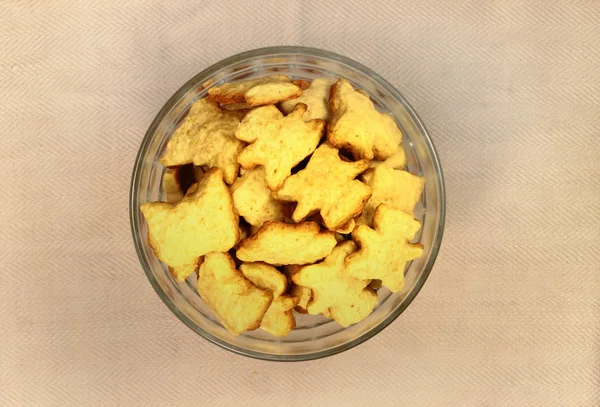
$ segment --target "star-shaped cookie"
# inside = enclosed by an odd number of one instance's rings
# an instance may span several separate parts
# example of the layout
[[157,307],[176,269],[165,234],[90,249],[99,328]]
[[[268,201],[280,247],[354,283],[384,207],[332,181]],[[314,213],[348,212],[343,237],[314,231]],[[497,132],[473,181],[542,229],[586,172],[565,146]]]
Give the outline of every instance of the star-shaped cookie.
[[217,167],[222,170],[225,182],[232,184],[235,180],[239,171],[239,165],[237,161],[237,156],[246,144],[236,138],[234,134],[240,122],[240,112],[233,112],[223,111],[216,102],[212,102],[206,99],[200,99],[192,105],[188,114],[181,125],[176,130],[167,145],[167,150],[160,160],[162,164],[168,167],[179,166],[192,163],[198,166]]
[[356,250],[356,244],[350,240],[338,244],[329,256],[319,263],[303,267],[291,277],[295,284],[312,289],[313,295],[307,306],[308,312],[313,315],[330,312],[332,318],[345,327],[358,322],[369,316],[378,301],[378,296],[373,290],[367,287],[370,281],[369,279],[360,279],[350,275],[345,265],[345,258]]
[[391,115],[377,111],[369,97],[362,92],[354,90],[353,86],[346,80],[341,78],[331,87],[330,98],[330,104],[332,113],[327,132],[328,141],[333,147],[350,149],[355,158],[360,158],[384,160],[397,151],[403,135]]
[[273,105],[258,108],[248,113],[241,122],[235,134],[238,139],[251,144],[244,148],[238,156],[238,161],[244,169],[251,169],[260,165],[264,167],[267,186],[273,191],[281,188],[286,178],[290,176],[292,168],[314,151],[318,144],[324,129],[324,122],[320,120],[303,121],[303,115],[307,108],[305,104],[297,104],[293,111],[286,117]]
[[423,245],[410,243],[421,226],[419,222],[406,212],[392,208],[385,204],[380,204],[375,211],[373,222],[373,229],[365,225],[359,225],[352,233],[352,237],[361,249],[345,258],[345,264],[350,275],[362,279],[382,279],[382,284],[394,292],[401,291],[404,285],[404,269],[407,262],[421,256],[423,252]]
[[345,225],[361,212],[365,203],[371,195],[371,188],[354,178],[370,166],[369,160],[364,160],[345,162],[338,156],[339,150],[323,143],[315,151],[305,169],[287,178],[282,188],[274,193],[276,199],[286,201],[294,201],[299,202],[291,218],[296,222],[300,222],[313,213],[319,211],[327,228],[334,231]]

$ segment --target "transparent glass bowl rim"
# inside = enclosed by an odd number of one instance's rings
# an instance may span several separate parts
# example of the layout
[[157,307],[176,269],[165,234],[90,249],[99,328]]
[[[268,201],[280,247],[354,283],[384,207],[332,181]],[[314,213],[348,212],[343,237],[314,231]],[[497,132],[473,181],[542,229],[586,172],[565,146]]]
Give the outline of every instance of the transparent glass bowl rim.
[[[315,48],[296,46],[276,46],[255,49],[239,53],[215,63],[197,74],[172,95],[153,120],[142,141],[136,157],[131,179],[129,204],[130,224],[133,240],[138,258],[150,283],[160,298],[176,317],[200,336],[219,346],[235,353],[263,360],[280,361],[301,361],[317,359],[337,354],[352,348],[375,336],[391,323],[410,305],[425,283],[437,258],[444,232],[446,206],[444,179],[440,162],[433,143],[425,126],[410,104],[396,88],[376,73],[362,64],[336,53]],[[402,305],[392,312],[373,329],[338,347],[312,353],[299,355],[268,355],[237,347],[221,341],[197,326],[194,322],[184,315],[162,290],[151,269],[144,263],[142,243],[137,234],[139,227],[136,214],[139,209],[137,199],[137,185],[144,159],[145,153],[159,125],[167,114],[183,96],[195,86],[223,68],[239,63],[250,58],[284,55],[291,54],[320,57],[339,62],[361,71],[387,90],[403,105],[417,127],[429,150],[438,180],[438,197],[440,205],[439,221],[434,244],[430,257],[414,288],[406,298]]]

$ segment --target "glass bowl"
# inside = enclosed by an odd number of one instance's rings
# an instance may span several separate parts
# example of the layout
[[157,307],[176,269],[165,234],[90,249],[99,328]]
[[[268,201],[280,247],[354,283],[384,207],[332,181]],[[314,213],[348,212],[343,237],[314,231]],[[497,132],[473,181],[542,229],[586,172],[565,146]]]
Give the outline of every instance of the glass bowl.
[[[403,96],[389,83],[368,68],[345,57],[323,50],[299,47],[270,47],[244,52],[219,62],[196,75],[178,90],[166,103],[151,124],[140,146],[133,170],[130,193],[130,217],[133,239],[140,262],[151,284],[161,299],[180,320],[204,338],[224,348],[243,355],[269,360],[293,361],[314,359],[332,355],[354,347],[380,332],[403,312],[415,297],[427,279],[436,258],[443,234],[445,211],[445,196],[441,166],[433,145],[423,124]],[[424,193],[415,211],[415,217],[422,222],[421,233],[414,239],[424,245],[423,256],[407,265],[405,272],[405,287],[400,293],[392,293],[383,287],[377,291],[381,301],[369,317],[355,325],[343,329],[337,322],[322,317],[297,314],[297,328],[286,337],[276,338],[259,329],[236,336],[226,331],[196,293],[195,273],[185,282],[181,283],[172,278],[167,268],[154,255],[148,243],[146,223],[138,207],[148,201],[166,200],[160,184],[165,168],[158,162],[171,135],[186,115],[192,103],[205,95],[210,87],[226,82],[268,75],[274,72],[284,74],[296,79],[312,79],[322,76],[345,77],[356,87],[364,89],[381,111],[391,113],[404,133],[403,144],[407,155],[409,171],[423,176],[426,180]]]

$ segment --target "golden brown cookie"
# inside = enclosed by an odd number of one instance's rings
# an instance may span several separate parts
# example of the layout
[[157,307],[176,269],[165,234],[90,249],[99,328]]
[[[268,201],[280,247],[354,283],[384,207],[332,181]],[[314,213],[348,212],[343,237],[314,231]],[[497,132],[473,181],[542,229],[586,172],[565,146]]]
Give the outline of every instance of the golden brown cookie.
[[369,97],[363,93],[356,91],[348,81],[341,78],[331,87],[330,102],[332,115],[327,130],[328,143],[335,147],[349,149],[356,158],[384,160],[397,151],[403,135],[391,115],[378,112]]
[[232,199],[229,190],[223,181],[221,171],[217,168],[210,169],[196,187],[192,187],[193,191],[174,204],[161,202],[149,202],[142,205],[141,210],[148,225],[148,235],[149,243],[158,258],[167,265],[171,267],[184,267],[188,270],[196,265],[199,257],[214,251],[227,251],[235,245],[239,237],[238,218],[234,211]]
[[407,213],[384,204],[380,204],[376,209],[373,219],[373,229],[365,225],[360,225],[352,232],[352,238],[360,248],[357,252],[348,255],[345,262],[349,274],[359,279],[382,279],[382,284],[394,292],[401,291],[404,285],[404,270],[407,262],[421,256],[423,252],[423,245],[408,243],[413,239],[420,228],[420,223]]
[[227,253],[220,253],[214,252],[206,255],[204,261],[199,269],[198,282],[198,292],[201,297],[222,323],[227,330],[236,335],[249,330],[253,330],[258,328],[273,299],[273,294],[266,290],[260,289],[247,280],[240,271],[236,269],[234,261]]
[[419,199],[422,193],[424,185],[424,179],[420,177],[403,170],[396,170],[384,165],[382,165],[368,171],[361,176],[363,180],[373,191],[371,196],[364,207],[362,214],[358,219],[358,224],[362,224],[371,225],[374,212],[378,205],[384,203],[391,207],[413,214],[415,206]]
[[289,77],[279,74],[237,82],[227,83],[214,87],[208,90],[208,99],[223,104],[231,104],[246,103],[249,107],[268,105],[299,97],[303,91],[296,85],[290,82]]
[[264,170],[264,167],[258,167],[246,172],[238,178],[231,188],[232,195],[235,208],[240,216],[241,216],[251,225],[260,227],[266,221],[283,221],[285,218],[285,208],[283,203],[275,200],[270,189],[266,186]]
[[298,302],[298,298],[291,295],[283,295],[287,287],[287,280],[285,275],[281,273],[274,267],[262,262],[256,262],[254,263],[245,263],[240,266],[240,270],[249,281],[259,288],[266,290],[272,293],[274,298],[272,303],[262,320],[260,327],[267,332],[275,336],[285,336],[297,325],[292,311]]
[[[302,103],[306,104],[308,108],[303,117],[307,121],[314,119],[321,119],[327,121],[330,117],[330,109],[329,102],[330,88],[337,80],[333,78],[322,77],[313,80],[300,97],[282,102],[281,107],[285,114],[291,112],[297,103]],[[300,85],[305,86],[305,82]]]
[[235,112],[228,112],[221,110],[217,103],[202,98],[193,104],[187,116],[174,133],[167,145],[167,150],[160,160],[162,164],[168,167],[177,166],[193,163],[198,166],[217,167],[222,170],[225,181],[229,184],[233,183],[238,175],[239,167],[237,157],[246,144],[233,136],[240,122],[239,114]]
[[308,312],[313,315],[330,312],[332,318],[345,327],[357,323],[369,315],[378,302],[377,294],[368,287],[370,280],[355,278],[349,274],[344,262],[345,258],[356,250],[356,245],[351,240],[338,244],[326,259],[319,263],[302,267],[292,278],[295,283],[301,286],[312,288],[313,296],[307,307]]
[[323,258],[328,255],[336,244],[334,233],[327,231],[321,231],[319,225],[313,222],[305,222],[297,224],[288,224],[280,222],[266,221],[256,233],[240,242],[237,252],[237,257],[241,260],[247,262],[263,261],[272,265],[298,264],[302,265],[312,263]]
[[305,169],[287,178],[282,188],[274,193],[276,199],[286,201],[294,201],[299,202],[291,218],[296,222],[300,222],[313,213],[319,211],[326,227],[330,230],[340,229],[358,215],[371,195],[371,191],[369,187],[360,181],[354,178],[369,167],[369,160],[346,162],[339,158],[338,150],[322,143],[315,151]]
[[270,190],[280,189],[286,178],[290,176],[292,168],[314,151],[318,144],[324,128],[324,122],[320,120],[312,120],[306,123],[302,118],[307,106],[299,103],[288,116],[284,116],[275,106],[266,106],[253,110],[245,116],[235,134],[237,138],[251,144],[242,150],[238,157],[238,161],[244,169],[248,170],[260,166],[264,166],[266,183]]

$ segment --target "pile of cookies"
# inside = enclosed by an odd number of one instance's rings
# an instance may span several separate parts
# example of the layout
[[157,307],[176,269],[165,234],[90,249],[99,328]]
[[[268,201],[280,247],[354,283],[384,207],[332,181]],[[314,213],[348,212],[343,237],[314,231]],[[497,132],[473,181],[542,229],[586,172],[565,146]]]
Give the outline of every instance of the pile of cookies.
[[160,162],[167,168],[162,179],[168,202],[147,202],[140,207],[147,222],[149,244],[177,281],[183,281],[196,272],[198,293],[227,329],[235,335],[259,328],[276,336],[286,336],[296,325],[294,311],[313,315],[322,314],[346,327],[367,318],[379,301],[375,288],[382,285],[394,292],[403,290],[405,264],[423,254],[423,246],[412,242],[421,225],[412,215],[423,189],[425,180],[404,170],[406,163],[400,130],[391,116],[377,111],[365,91],[357,90],[345,79],[319,78],[309,82],[302,80],[292,81],[285,75],[272,75],[263,78],[223,84],[209,89],[207,98],[197,100],[169,142]]

